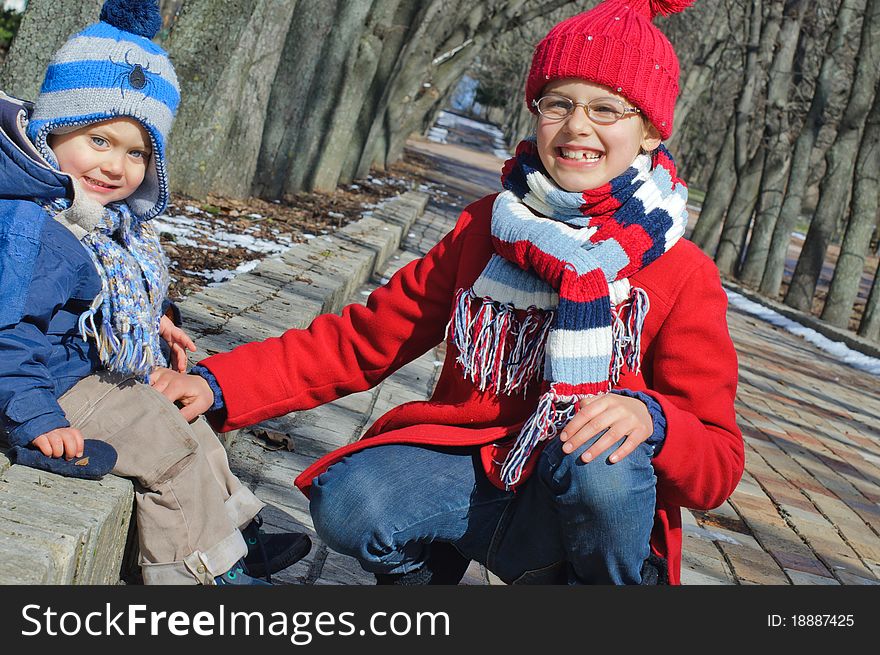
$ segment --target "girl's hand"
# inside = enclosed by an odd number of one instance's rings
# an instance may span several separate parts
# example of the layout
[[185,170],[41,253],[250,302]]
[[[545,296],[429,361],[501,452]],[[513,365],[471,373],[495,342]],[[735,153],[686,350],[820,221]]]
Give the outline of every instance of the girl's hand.
[[31,444],[48,457],[59,458],[63,456],[67,459],[71,459],[75,457],[82,457],[84,448],[84,437],[78,429],[70,427],[53,429],[41,435],[32,440]]
[[187,357],[184,349],[194,352],[196,351],[196,346],[190,337],[180,328],[175,325],[171,319],[164,315],[161,318],[159,328],[159,334],[162,339],[167,342],[171,349],[170,368],[184,374],[186,372]]
[[209,409],[214,403],[214,394],[206,380],[200,376],[181,373],[162,367],[155,367],[150,375],[150,385],[171,401],[180,405],[180,412],[189,423]]
[[564,453],[572,453],[598,433],[607,430],[594,444],[580,456],[583,461],[588,462],[600,455],[626,435],[626,440],[609,457],[610,463],[615,463],[630,454],[653,433],[653,422],[646,406],[640,399],[609,393],[602,395],[585,397],[579,401],[580,408],[576,414],[560,433],[560,439],[564,442],[563,449]]

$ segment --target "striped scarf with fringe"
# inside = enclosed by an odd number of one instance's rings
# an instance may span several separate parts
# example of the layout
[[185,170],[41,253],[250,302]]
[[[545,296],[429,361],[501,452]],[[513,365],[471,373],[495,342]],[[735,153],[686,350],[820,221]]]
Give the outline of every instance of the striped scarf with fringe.
[[578,193],[561,190],[543,170],[533,138],[520,143],[513,158],[505,162],[501,183],[506,190],[497,197],[493,207],[491,230],[495,252],[471,289],[459,290],[447,336],[460,353],[457,361],[466,376],[482,391],[489,389],[508,395],[523,393],[543,373],[543,391],[536,410],[524,424],[502,467],[501,478],[508,488],[518,482],[529,457],[538,443],[556,436],[578,410],[578,399],[607,392],[616,384],[624,365],[637,374],[640,369],[640,335],[649,304],[645,291],[630,285],[628,278],[666,252],[683,236],[687,222],[687,187],[676,175],[675,165],[667,149],[662,145],[651,155],[639,155],[624,173],[598,189]]
[[[92,339],[96,343],[101,363],[109,370],[132,375],[146,383],[154,366],[164,365],[158,335],[163,303],[170,284],[168,264],[157,234],[150,224],[135,217],[126,203],[107,205],[98,226],[82,238],[81,242],[91,257],[102,282],[102,292],[79,318],[79,330],[84,340]],[[68,199],[58,199],[46,206],[54,214],[65,210],[71,205]]]

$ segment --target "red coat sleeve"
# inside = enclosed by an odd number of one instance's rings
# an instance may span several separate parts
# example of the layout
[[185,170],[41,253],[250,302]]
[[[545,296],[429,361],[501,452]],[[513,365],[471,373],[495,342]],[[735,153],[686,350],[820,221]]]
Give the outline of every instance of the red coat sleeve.
[[352,393],[368,389],[443,340],[454,296],[463,229],[472,219],[466,208],[454,229],[424,256],[402,268],[384,285],[371,293],[366,305],[354,304],[345,307],[340,315],[326,314],[317,317],[308,328],[287,330],[282,336],[240,346],[229,352],[210,357],[200,362],[215,376],[222,390],[226,412],[225,423],[215,427],[224,432],[297,410],[309,409]]
[[744,448],[741,433],[736,424],[734,403],[738,374],[736,353],[729,334],[726,317],[727,299],[714,264],[708,259],[686,277],[667,317],[651,346],[653,352],[649,393],[660,403],[667,420],[666,438],[660,451],[653,461],[658,477],[658,495],[663,501],[695,509],[709,509],[719,506],[732,494],[742,475],[744,463]]

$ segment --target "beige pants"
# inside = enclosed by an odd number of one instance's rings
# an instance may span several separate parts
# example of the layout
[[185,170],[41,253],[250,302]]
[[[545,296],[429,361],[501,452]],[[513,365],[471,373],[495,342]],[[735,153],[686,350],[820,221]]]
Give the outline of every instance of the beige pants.
[[151,387],[121,375],[103,372],[84,378],[60,398],[59,402],[72,426],[81,430],[85,438],[104,441],[112,445],[119,455],[113,474],[133,479],[135,485],[136,513],[143,576],[145,584],[211,584],[248,551],[240,530],[265,506],[230,470],[225,450],[203,417],[188,425],[175,405]]

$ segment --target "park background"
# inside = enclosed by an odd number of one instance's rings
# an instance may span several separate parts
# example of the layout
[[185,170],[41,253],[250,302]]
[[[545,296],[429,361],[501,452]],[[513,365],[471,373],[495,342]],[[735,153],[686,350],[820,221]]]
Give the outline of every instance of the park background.
[[[588,0],[161,0],[164,26],[156,40],[169,51],[181,81],[182,103],[168,148],[173,191],[194,198],[289,200],[298,192],[328,192],[400,162],[411,133],[428,133],[442,109],[451,108],[496,124],[509,148],[529,132],[532,120],[522,93],[533,46],[555,22],[597,4]],[[716,261],[722,274],[761,294],[876,342],[880,337],[880,284],[876,283],[880,120],[880,7],[876,0],[700,0],[685,12],[657,21],[677,50],[683,68],[673,136],[668,144],[701,210],[691,238]],[[72,32],[95,20],[102,0],[6,2],[0,34],[9,49],[0,72],[0,88],[23,99],[34,99],[50,56]]]
[[[681,58],[681,95],[668,145],[690,187],[690,238],[715,259],[731,301],[728,318],[741,366],[736,409],[746,443],[746,472],[734,495],[718,509],[684,511],[684,584],[876,585],[880,581],[880,283],[878,283],[878,172],[880,172],[880,0],[698,0],[690,10],[658,21]],[[595,0],[161,0],[164,27],[156,39],[172,56],[182,87],[181,107],[170,140],[172,206],[156,220],[175,278],[174,296],[200,349],[193,359],[305,325],[317,314],[360,301],[449,230],[466,203],[499,188],[500,163],[533,126],[522,93],[533,46],[554,23],[598,4]],[[0,583],[106,584],[118,581],[131,565],[131,483],[108,475],[101,483],[42,476],[0,458]],[[306,500],[292,488],[292,479],[326,451],[357,439],[389,407],[429,397],[444,355],[441,344],[372,390],[223,437],[234,471],[271,505],[267,525],[278,530],[312,529]],[[96,21],[102,0],[30,0],[4,3],[0,17],[0,86],[6,93],[32,101],[50,56],[72,32]],[[298,584],[371,584],[368,575],[316,539],[314,551],[279,581]],[[859,351],[853,359],[803,340],[802,323]],[[53,494],[79,493],[79,506],[61,511]],[[486,570],[473,567],[464,582],[497,583]]]

